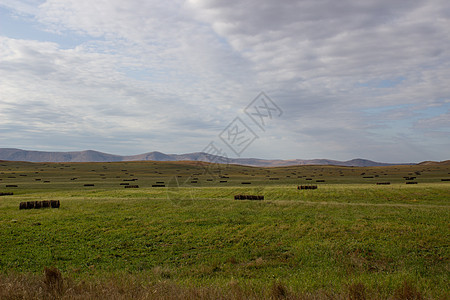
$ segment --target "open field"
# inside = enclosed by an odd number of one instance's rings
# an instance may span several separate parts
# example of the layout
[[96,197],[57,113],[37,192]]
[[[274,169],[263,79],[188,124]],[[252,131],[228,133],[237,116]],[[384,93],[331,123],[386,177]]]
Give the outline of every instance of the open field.
[[[450,178],[450,165],[424,165],[359,168],[353,167],[311,166],[260,168],[230,165],[219,172],[210,165],[188,162],[62,163],[0,162],[0,193],[14,192],[0,197],[0,298],[48,298],[49,293],[56,297],[77,298],[199,298],[217,299],[276,298],[327,298],[376,299],[392,297],[402,299],[425,298],[444,299],[449,297],[449,259],[450,181],[441,181]],[[21,201],[61,200],[61,208],[18,210]],[[44,267],[56,266],[62,273],[64,284],[58,289],[42,276]],[[234,200],[233,195],[264,195],[264,201]],[[318,185],[317,190],[298,190],[297,185]],[[376,185],[377,182],[390,182],[390,185]],[[140,188],[124,188],[127,183]],[[203,174],[206,167],[212,174]]]

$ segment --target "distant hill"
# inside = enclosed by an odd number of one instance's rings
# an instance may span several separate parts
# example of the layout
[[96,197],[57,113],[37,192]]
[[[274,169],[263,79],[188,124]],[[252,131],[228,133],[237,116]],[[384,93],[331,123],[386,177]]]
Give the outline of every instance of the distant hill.
[[394,164],[376,162],[360,158],[347,161],[341,161],[325,159],[320,159],[304,160],[300,159],[286,160],[271,160],[252,158],[232,158],[228,159],[224,157],[211,155],[211,154],[200,152],[184,154],[166,154],[159,152],[151,152],[137,155],[127,156],[114,155],[91,150],[72,152],[54,152],[32,151],[10,148],[0,148],[0,160],[13,161],[44,162],[107,162],[130,161],[200,161],[224,163],[264,167],[286,166],[301,165],[329,165],[366,167],[396,165]]
[[441,162],[433,161],[425,161],[418,164],[419,165],[450,165],[450,160],[446,160],[444,161],[439,161]]

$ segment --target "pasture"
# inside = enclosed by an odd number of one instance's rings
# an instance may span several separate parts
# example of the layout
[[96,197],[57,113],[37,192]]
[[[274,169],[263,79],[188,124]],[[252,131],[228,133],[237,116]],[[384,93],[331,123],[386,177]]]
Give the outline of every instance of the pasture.
[[[445,164],[378,167],[298,166],[294,167],[260,168],[232,165],[220,167],[190,162],[52,163],[0,162],[0,294],[0,298],[47,298],[50,294],[57,298],[120,298],[170,299],[174,298],[233,299],[261,298],[320,299],[338,298],[361,299],[397,298],[402,299],[444,299],[449,297],[449,272],[450,166]],[[20,202],[60,200],[60,208],[19,209]],[[45,267],[55,267],[62,273],[61,286],[57,288],[43,271]],[[235,195],[261,195],[265,200],[235,200]],[[297,187],[313,185],[318,189],[301,189]]]

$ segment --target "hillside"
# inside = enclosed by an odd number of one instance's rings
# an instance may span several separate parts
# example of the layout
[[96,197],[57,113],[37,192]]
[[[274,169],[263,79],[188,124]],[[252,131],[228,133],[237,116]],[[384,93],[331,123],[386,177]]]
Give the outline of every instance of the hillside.
[[116,155],[90,150],[74,152],[54,152],[32,151],[10,148],[0,148],[0,160],[11,161],[46,162],[108,162],[131,161],[195,161],[216,162],[225,164],[227,163],[251,166],[268,167],[284,166],[303,165],[326,165],[349,166],[365,167],[394,165],[395,164],[383,163],[359,158],[346,161],[341,161],[326,159],[320,159],[304,160],[300,159],[286,160],[272,160],[253,158],[228,158],[212,155],[207,153],[199,152],[183,154],[167,154],[155,151],[137,155],[126,156]]
[[441,162],[433,161],[425,161],[418,164],[419,165],[450,165],[450,160],[446,160],[444,161],[439,161]]

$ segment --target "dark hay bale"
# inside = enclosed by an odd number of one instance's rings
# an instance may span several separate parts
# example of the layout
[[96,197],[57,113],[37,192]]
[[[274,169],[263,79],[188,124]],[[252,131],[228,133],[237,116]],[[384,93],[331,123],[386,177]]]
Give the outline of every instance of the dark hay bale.
[[42,202],[40,201],[35,201],[34,208],[36,209],[40,209],[42,206]]
[[50,200],[50,204],[51,208],[59,208],[60,206],[60,201],[58,200]]
[[12,195],[15,193],[9,192],[0,192],[0,196],[7,196]]
[[6,185],[7,188],[18,187],[18,185]]
[[19,205],[19,209],[27,209],[27,203],[25,202],[21,202]]
[[316,182],[325,182],[325,180],[316,180]]
[[279,180],[279,178],[269,178],[269,180]]
[[129,185],[129,183],[120,183],[120,185]]
[[124,186],[124,188],[139,188],[139,186],[137,185],[127,185],[129,186]]
[[264,196],[252,195],[235,195],[234,198],[236,200],[264,200]]
[[251,184],[251,182],[241,182],[241,184]]
[[441,179],[441,181],[450,181],[450,179]]
[[416,184],[419,182],[411,181],[407,181],[406,184]]
[[224,180],[222,180],[218,182],[222,183],[226,183],[228,181]]
[[85,187],[89,187],[96,186],[94,184],[84,184]]
[[375,184],[380,185],[390,185],[390,182],[378,182]]
[[163,184],[153,184],[152,187],[165,187],[165,185]]
[[41,181],[41,179],[37,178],[36,177],[35,181]]
[[191,181],[191,183],[197,183],[197,181],[193,180],[195,181]]
[[29,201],[25,203],[27,204],[27,209],[33,209],[35,204],[35,202],[33,201]]
[[298,186],[297,189],[300,190],[304,190],[317,189],[317,185],[300,185],[302,186]]
[[50,207],[50,201],[46,200],[42,201],[42,206],[43,208],[47,208]]

